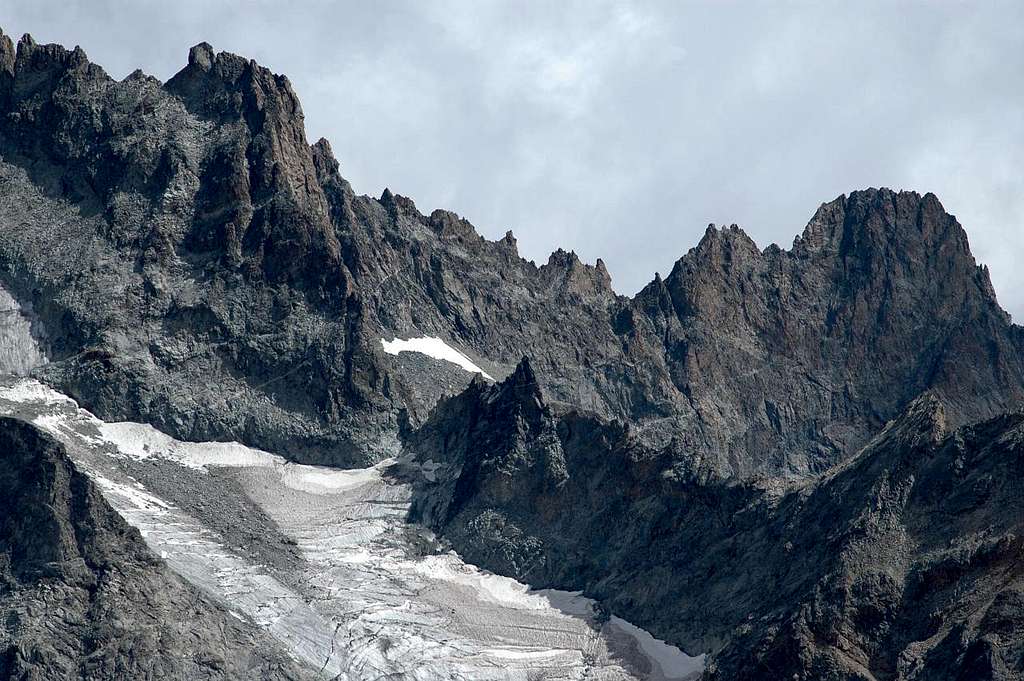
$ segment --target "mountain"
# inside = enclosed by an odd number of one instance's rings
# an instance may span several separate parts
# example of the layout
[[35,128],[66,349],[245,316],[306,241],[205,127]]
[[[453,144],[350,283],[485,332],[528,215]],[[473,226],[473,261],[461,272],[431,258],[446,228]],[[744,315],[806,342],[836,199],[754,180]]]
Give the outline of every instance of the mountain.
[[1024,414],[1007,415],[953,430],[942,401],[930,392],[922,395],[847,462],[812,480],[741,482],[697,479],[678,463],[671,450],[649,450],[632,428],[547,404],[527,360],[499,386],[476,382],[462,394],[444,401],[409,441],[410,450],[437,464],[434,481],[421,481],[412,516],[443,534],[468,561],[536,585],[585,591],[632,621],[643,622],[655,635],[713,655],[707,679],[1017,679],[1024,671],[1024,513]]
[[174,574],[144,544],[138,532],[111,509],[93,482],[74,466],[59,443],[21,420],[0,417],[0,493],[6,502],[0,506],[0,609],[5,615],[0,633],[0,677],[13,680],[146,678],[291,680],[316,678],[311,670],[300,668],[279,645],[258,629],[235,617]]
[[0,179],[6,240],[0,246],[0,280],[22,303],[31,303],[47,332],[47,379],[103,417],[144,420],[186,439],[235,439],[311,462],[361,466],[399,451],[395,433],[403,414],[415,426],[439,395],[401,372],[379,343],[396,335],[439,335],[500,377],[528,354],[550,398],[605,416],[643,424],[654,445],[678,438],[688,457],[720,476],[777,473],[805,476],[840,461],[925,388],[944,395],[953,421],[963,423],[994,415],[1022,397],[1021,333],[998,307],[986,272],[971,258],[965,233],[933,196],[873,189],[823,204],[790,251],[757,248],[738,228],[710,229],[700,244],[632,300],[614,294],[604,264],[584,265],[574,254],[558,251],[540,268],[518,257],[513,236],[491,243],[451,212],[420,213],[411,201],[387,191],[378,199],[354,195],[325,141],[307,145],[300,105],[287,80],[247,60],[200,45],[190,50],[188,66],[165,84],[137,72],[118,83],[76,49],[38,45],[27,36],[16,45],[0,37]]
[[[615,294],[607,268],[559,249],[541,266],[520,257],[513,234],[491,242],[451,211],[420,212],[411,200],[385,189],[379,199],[355,194],[326,140],[307,143],[300,104],[287,79],[244,58],[197,44],[183,69],[165,84],[138,71],[117,82],[77,49],[0,37],[0,282],[20,320],[10,342],[18,364],[106,421],[139,420],[183,441],[235,440],[303,463],[355,468],[407,455],[440,474],[414,478],[413,517],[437,530],[469,561],[537,586],[581,590],[691,654],[710,653],[707,678],[905,679],[1021,677],[1018,412],[1024,400],[1024,333],[999,306],[987,272],[972,257],[965,231],[934,195],[884,189],[856,191],[822,205],[789,249],[757,246],[739,227],[709,228],[699,244],[632,298]],[[394,339],[428,341],[446,353],[400,352],[388,344]],[[43,350],[24,354],[26,328]]]

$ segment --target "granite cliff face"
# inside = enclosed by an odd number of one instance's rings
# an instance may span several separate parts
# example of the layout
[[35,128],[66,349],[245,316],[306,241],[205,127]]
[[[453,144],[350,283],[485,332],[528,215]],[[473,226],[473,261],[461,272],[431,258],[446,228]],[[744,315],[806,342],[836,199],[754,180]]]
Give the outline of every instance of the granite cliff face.
[[[237,440],[303,462],[355,468],[404,452],[441,465],[444,475],[420,485],[415,511],[471,561],[540,586],[580,589],[693,653],[711,652],[708,678],[943,679],[948,668],[965,678],[1018,678],[1021,674],[1019,416],[1024,394],[1024,332],[999,308],[986,271],[972,258],[964,230],[933,195],[871,188],[823,204],[789,250],[759,247],[738,227],[710,228],[699,244],[633,298],[616,295],[602,261],[590,266],[561,249],[540,266],[519,257],[513,234],[492,243],[447,210],[422,214],[410,200],[386,190],[379,199],[355,194],[325,139],[309,146],[297,97],[285,78],[241,57],[197,45],[183,70],[165,84],[138,72],[116,82],[81,51],[0,35],[0,288],[13,296],[4,309],[27,309],[48,363],[33,372],[105,420],[141,420],[183,440]],[[498,379],[495,384],[423,355],[386,353],[382,339],[438,337]],[[82,631],[68,625],[61,635],[73,642]]]
[[7,679],[132,679],[155,678],[196,679],[313,679],[312,670],[302,670],[278,645],[253,626],[235,618],[176,576],[146,547],[138,533],[110,508],[92,481],[74,467],[58,443],[25,422],[0,417],[0,493],[6,502],[0,506],[0,609],[5,615],[0,633],[0,677]]

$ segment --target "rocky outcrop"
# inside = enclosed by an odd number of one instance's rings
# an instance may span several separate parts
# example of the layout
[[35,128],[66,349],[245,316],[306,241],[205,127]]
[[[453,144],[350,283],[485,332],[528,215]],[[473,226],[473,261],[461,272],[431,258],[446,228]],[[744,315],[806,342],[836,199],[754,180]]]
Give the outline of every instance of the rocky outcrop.
[[440,461],[436,482],[421,481],[413,516],[440,531],[467,560],[538,586],[581,590],[693,654],[709,651],[708,679],[1006,679],[1024,676],[1024,568],[1024,514],[1016,500],[1024,489],[1024,417],[1016,414],[953,430],[942,402],[931,393],[917,399],[848,463],[802,483],[732,483],[695,477],[680,467],[672,450],[647,450],[632,429],[572,412],[562,414],[545,402],[525,361],[510,379],[497,386],[473,385],[463,394],[442,403],[425,426],[408,439],[423,460]]
[[109,507],[93,483],[72,464],[59,444],[27,423],[0,417],[0,493],[6,501],[0,507],[0,659],[0,676],[6,679],[132,678],[193,679],[259,679],[276,680],[313,678],[253,624],[239,620],[179,579],[146,547],[140,535]]
[[327,201],[317,179],[313,155],[306,141],[302,109],[286,77],[274,74],[250,60],[228,53],[215,53],[210,45],[203,43],[191,49],[187,66],[164,85],[166,91],[179,97],[189,111],[204,121],[213,122],[220,137],[207,152],[201,169],[193,221],[184,243],[191,252],[214,252],[222,259],[217,264],[244,271],[259,272],[272,282],[297,282],[320,298],[343,304],[351,281],[342,261],[338,240],[328,216]]
[[1021,361],[1021,334],[998,305],[986,270],[977,266],[969,250],[965,232],[932,195],[869,189],[823,204],[789,252],[773,246],[761,251],[739,228],[709,229],[699,245],[678,261],[669,276],[648,286],[635,301],[660,340],[673,386],[689,400],[703,441],[689,445],[719,458],[715,467],[742,473],[777,472],[804,474],[820,470],[842,459],[922,392],[929,389],[942,398],[953,423],[962,424],[998,414],[1023,403],[1024,366]]

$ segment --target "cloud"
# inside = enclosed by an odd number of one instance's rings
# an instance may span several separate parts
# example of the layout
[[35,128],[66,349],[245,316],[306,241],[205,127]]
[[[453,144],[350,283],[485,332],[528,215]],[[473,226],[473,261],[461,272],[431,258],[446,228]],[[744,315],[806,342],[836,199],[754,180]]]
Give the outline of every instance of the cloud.
[[619,291],[631,294],[697,242],[707,222],[740,223],[760,243],[788,245],[820,203],[857,188],[884,186],[934,191],[967,228],[976,257],[989,265],[1001,302],[1021,319],[1024,313],[1024,276],[1017,264],[1024,251],[1024,115],[1024,47],[1024,4],[835,3],[519,2],[344,3],[306,2],[286,9],[268,2],[156,2],[39,0],[0,8],[0,25],[8,32],[31,31],[39,40],[78,44],[117,78],[138,67],[165,79],[183,65],[188,46],[205,39],[220,49],[243,53],[290,77],[303,101],[310,138],[328,137],[356,190],[376,194],[386,186],[414,198],[424,211],[441,206],[463,213],[491,238],[513,228],[526,257],[542,260],[557,246],[575,249],[586,260],[605,259]]

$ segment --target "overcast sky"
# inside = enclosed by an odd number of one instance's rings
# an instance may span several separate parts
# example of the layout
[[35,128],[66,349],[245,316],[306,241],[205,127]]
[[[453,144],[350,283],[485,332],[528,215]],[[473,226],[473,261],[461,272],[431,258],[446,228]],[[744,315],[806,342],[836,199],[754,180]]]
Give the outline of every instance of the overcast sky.
[[603,257],[620,292],[632,294],[696,243],[708,223],[739,223],[760,244],[789,246],[820,203],[852,190],[877,185],[934,192],[965,227],[977,258],[990,266],[1001,303],[1021,321],[1024,312],[1024,3],[840,3],[790,4],[645,2],[280,2],[27,0],[0,4],[0,26],[9,34],[32,33],[37,41],[80,45],[116,79],[138,68],[166,80],[185,64],[189,46],[201,41],[254,59],[289,76],[303,103],[310,142],[327,136],[356,192],[378,195],[385,186],[414,199],[423,213],[440,206],[460,213],[491,239],[513,229],[523,255],[541,262],[558,246],[574,250],[587,262]]

